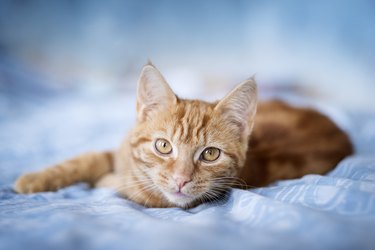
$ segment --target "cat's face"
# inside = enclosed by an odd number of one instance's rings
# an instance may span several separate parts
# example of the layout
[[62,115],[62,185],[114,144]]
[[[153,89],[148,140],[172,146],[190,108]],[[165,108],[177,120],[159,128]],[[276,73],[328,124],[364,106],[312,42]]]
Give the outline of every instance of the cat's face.
[[256,87],[254,81],[250,80],[242,84],[220,101],[216,103],[210,103],[194,100],[184,100],[177,98],[158,71],[151,65],[147,65],[143,70],[139,83],[137,108],[138,112],[138,123],[132,134],[132,156],[141,171],[149,181],[150,187],[158,192],[171,203],[183,207],[188,206],[194,202],[217,198],[221,194],[232,184],[236,181],[236,177],[244,163],[249,137],[251,130],[256,107]]

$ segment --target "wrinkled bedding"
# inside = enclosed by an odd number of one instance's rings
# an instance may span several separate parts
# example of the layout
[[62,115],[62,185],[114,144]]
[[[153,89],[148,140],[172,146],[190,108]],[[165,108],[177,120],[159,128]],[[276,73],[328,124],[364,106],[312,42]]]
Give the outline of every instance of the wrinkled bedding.
[[334,111],[333,115],[340,118],[355,144],[356,154],[344,160],[326,176],[310,175],[294,180],[281,181],[268,187],[246,190],[233,189],[227,200],[218,203],[204,204],[186,211],[178,208],[158,209],[148,209],[127,200],[117,197],[113,191],[104,189],[92,189],[82,183],[54,192],[48,192],[29,195],[17,195],[12,190],[12,183],[21,173],[37,170],[79,153],[91,150],[101,150],[116,147],[133,123],[134,115],[134,96],[114,92],[96,99],[78,92],[58,94],[53,90],[14,92],[6,89],[1,93],[0,138],[0,249],[8,250],[29,249],[241,249],[375,249],[375,115]]

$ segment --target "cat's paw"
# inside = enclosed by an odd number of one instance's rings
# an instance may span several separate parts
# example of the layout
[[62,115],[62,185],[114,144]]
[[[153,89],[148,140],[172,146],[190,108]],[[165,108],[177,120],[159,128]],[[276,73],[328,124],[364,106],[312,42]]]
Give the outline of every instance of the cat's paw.
[[46,191],[47,187],[46,186],[46,181],[44,177],[43,173],[29,173],[23,175],[16,180],[13,190],[19,193],[23,194],[40,192]]

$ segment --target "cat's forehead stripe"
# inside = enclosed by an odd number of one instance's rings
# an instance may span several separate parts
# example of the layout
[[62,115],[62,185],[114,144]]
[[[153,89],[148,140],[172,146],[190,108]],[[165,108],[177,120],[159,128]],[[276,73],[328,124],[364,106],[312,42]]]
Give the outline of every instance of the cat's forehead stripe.
[[179,117],[177,118],[180,118],[178,122],[181,128],[181,134],[179,135],[179,139],[185,141],[185,139],[183,139],[188,137],[189,129],[188,131],[189,123],[189,116],[191,112],[191,108],[190,105],[184,105],[183,107],[182,105],[181,113],[183,114],[181,118]]
[[207,112],[209,111],[209,106],[193,101],[188,102],[186,101],[180,104],[181,106],[177,108],[177,112],[176,117],[178,126],[176,126],[175,131],[174,137],[177,137],[180,142],[186,143],[197,142],[201,141],[206,142],[205,137],[204,128],[207,124],[208,118]]

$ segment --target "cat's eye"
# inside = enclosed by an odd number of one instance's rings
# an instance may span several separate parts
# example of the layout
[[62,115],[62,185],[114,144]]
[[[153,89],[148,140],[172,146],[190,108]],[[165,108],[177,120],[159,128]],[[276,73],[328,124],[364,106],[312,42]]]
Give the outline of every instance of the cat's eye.
[[155,143],[155,147],[158,152],[162,154],[170,154],[172,151],[172,147],[171,145],[167,140],[163,139],[157,139]]
[[205,161],[210,162],[214,161],[218,159],[220,155],[220,150],[218,148],[210,147],[205,149],[204,150],[201,155],[201,159]]

